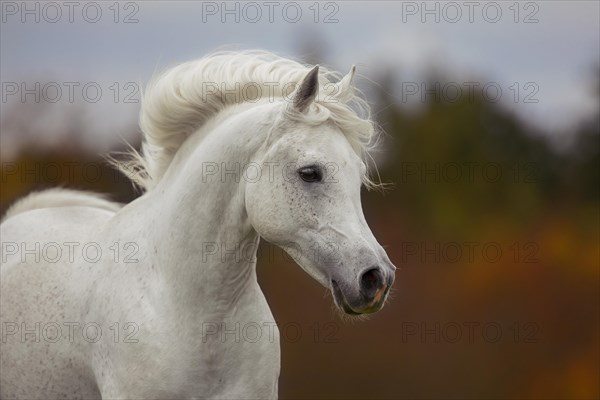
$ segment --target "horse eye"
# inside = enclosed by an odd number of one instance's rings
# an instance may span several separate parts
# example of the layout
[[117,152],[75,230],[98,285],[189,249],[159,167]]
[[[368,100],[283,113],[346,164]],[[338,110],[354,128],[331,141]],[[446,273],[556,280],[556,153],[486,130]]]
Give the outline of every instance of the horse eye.
[[321,171],[318,167],[314,166],[309,166],[311,167],[305,167],[298,170],[298,173],[301,179],[306,182],[320,182],[322,179],[322,175]]

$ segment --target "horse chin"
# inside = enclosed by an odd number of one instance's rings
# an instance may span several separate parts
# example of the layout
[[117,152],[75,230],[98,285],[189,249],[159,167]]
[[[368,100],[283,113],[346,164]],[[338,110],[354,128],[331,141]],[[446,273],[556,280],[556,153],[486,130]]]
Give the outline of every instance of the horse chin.
[[385,296],[378,302],[365,308],[357,309],[349,305],[338,283],[334,279],[331,282],[331,290],[333,294],[334,301],[337,307],[345,314],[349,316],[360,316],[374,313],[380,310],[383,306],[385,302],[385,298],[387,297],[387,290]]

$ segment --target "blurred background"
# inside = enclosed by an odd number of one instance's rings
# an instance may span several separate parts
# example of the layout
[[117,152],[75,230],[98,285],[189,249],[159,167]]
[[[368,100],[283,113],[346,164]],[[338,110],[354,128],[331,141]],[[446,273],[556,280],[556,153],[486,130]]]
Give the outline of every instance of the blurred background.
[[108,152],[124,150],[126,141],[139,148],[140,136],[137,119],[142,88],[154,72],[218,49],[264,49],[346,71],[355,63],[360,74],[357,84],[372,105],[374,116],[386,137],[375,155],[382,181],[392,184],[385,192],[363,192],[366,219],[398,268],[393,297],[381,312],[362,322],[343,321],[332,308],[332,297],[278,249],[263,243],[259,259],[259,278],[282,332],[282,367],[279,392],[282,398],[436,398],[590,399],[599,397],[600,163],[599,3],[594,1],[408,2],[107,2],[3,2],[0,42],[1,97],[1,211],[32,190],[60,185],[106,193],[124,203],[138,196],[127,179],[114,172],[100,157]]

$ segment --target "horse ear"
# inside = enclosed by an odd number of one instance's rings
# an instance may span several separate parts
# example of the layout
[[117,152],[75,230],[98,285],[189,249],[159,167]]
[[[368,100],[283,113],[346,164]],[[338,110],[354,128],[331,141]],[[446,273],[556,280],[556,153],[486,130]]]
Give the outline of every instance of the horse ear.
[[355,74],[356,68],[354,65],[351,68],[349,73],[345,76],[343,78],[338,84],[338,92],[336,97],[342,101],[346,101],[350,99],[353,94],[353,82]]
[[314,100],[318,92],[319,86],[318,79],[319,65],[316,65],[304,78],[300,84],[294,95],[293,102],[293,106],[295,110],[303,113]]

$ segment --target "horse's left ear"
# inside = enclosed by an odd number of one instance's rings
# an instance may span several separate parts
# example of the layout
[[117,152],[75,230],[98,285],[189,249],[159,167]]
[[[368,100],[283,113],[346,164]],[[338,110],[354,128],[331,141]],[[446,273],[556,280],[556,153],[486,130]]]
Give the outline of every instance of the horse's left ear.
[[300,112],[304,112],[308,107],[315,99],[319,89],[318,75],[319,71],[319,65],[316,65],[304,78],[300,84],[293,97],[293,106],[296,111]]

